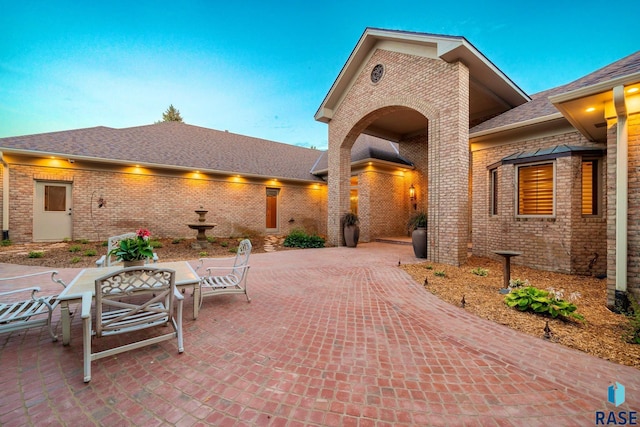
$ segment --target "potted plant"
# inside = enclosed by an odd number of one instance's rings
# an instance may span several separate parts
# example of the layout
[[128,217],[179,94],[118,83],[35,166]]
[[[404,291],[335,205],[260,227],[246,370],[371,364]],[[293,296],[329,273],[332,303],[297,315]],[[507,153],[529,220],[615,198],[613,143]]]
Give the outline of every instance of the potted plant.
[[343,232],[345,243],[347,247],[356,247],[359,239],[359,221],[358,217],[355,213],[349,212],[343,216]]
[[112,249],[108,254],[115,256],[119,261],[123,261],[125,267],[136,265],[143,265],[146,259],[153,257],[153,249],[149,242],[150,232],[146,229],[140,229],[136,231],[136,236],[132,238],[122,239],[118,244],[118,246]]
[[427,258],[427,214],[422,211],[418,211],[411,216],[407,224],[408,229],[411,233],[414,253],[417,258]]

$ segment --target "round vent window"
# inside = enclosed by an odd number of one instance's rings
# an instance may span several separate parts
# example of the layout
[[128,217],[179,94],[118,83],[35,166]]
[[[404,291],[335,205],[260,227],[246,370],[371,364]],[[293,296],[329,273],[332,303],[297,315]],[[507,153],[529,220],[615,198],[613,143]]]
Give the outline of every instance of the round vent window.
[[384,73],[384,66],[381,64],[376,64],[372,70],[371,75],[371,81],[374,83],[378,83],[381,79]]

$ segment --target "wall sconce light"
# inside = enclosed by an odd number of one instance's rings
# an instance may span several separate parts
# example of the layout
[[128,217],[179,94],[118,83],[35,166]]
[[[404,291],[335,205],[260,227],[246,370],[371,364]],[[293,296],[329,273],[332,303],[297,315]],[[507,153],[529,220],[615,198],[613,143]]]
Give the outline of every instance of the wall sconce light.
[[417,210],[416,195],[416,190],[413,184],[411,184],[409,188],[409,193],[410,199],[412,203],[412,206],[414,210]]

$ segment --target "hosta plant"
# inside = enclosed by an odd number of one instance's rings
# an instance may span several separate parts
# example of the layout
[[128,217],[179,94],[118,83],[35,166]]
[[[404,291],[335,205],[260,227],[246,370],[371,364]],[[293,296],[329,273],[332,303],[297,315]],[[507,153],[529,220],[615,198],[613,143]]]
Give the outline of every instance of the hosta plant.
[[530,286],[526,287],[513,289],[505,298],[505,302],[508,306],[516,308],[521,311],[532,311],[539,314],[548,315],[554,318],[560,316],[565,318],[570,317],[580,320],[584,320],[583,316],[576,312],[577,306],[570,302],[556,298],[555,294]]

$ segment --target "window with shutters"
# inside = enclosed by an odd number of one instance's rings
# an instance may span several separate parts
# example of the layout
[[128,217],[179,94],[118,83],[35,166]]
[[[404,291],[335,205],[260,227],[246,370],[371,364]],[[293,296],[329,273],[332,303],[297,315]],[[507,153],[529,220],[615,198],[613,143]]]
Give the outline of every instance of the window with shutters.
[[551,217],[554,215],[555,199],[555,163],[542,163],[517,166],[517,216],[544,216]]

